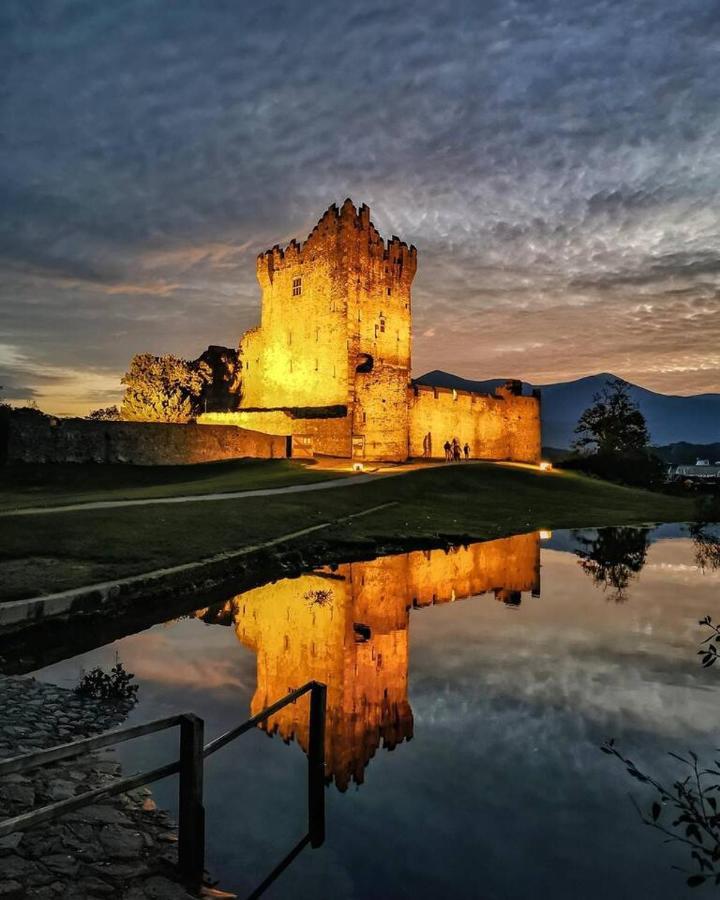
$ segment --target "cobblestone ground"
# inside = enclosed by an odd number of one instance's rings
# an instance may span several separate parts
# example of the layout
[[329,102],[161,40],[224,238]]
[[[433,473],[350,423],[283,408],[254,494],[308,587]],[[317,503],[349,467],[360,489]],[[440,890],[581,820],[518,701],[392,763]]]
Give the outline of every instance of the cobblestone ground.
[[[192,896],[174,880],[177,838],[175,825],[168,815],[155,807],[150,790],[146,788],[103,800],[63,817],[55,822],[0,838],[0,900],[119,898],[126,900],[178,900]],[[125,719],[124,708],[77,696],[73,692],[26,678],[0,678],[0,758],[56,745],[115,727]],[[0,779],[0,820],[98,786],[120,776],[120,767],[109,751],[102,751]]]

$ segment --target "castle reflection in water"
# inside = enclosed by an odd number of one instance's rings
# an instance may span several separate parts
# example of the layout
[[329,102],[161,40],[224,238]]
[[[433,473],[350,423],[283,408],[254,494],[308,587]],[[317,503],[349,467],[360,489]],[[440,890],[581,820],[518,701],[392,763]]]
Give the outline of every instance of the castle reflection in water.
[[[365,767],[380,746],[390,750],[413,736],[413,715],[408,699],[408,631],[410,610],[490,593],[511,607],[520,604],[524,592],[540,595],[540,536],[538,532],[451,549],[420,551],[321,569],[310,574],[265,585],[238,595],[223,605],[195,613],[207,622],[233,626],[240,641],[255,652],[257,659],[257,686],[251,705],[252,715],[311,679],[327,684],[326,776],[343,792],[351,782],[363,783]],[[308,743],[308,696],[284,708],[267,723],[268,733],[277,733],[286,741],[296,740],[305,751]]]

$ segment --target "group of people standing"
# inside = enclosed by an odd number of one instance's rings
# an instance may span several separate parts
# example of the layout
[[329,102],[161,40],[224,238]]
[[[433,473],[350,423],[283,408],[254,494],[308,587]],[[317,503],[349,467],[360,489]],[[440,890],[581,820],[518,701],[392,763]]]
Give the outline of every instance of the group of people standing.
[[447,439],[444,445],[446,463],[447,462],[460,462],[464,455],[465,460],[469,460],[470,456],[470,448],[468,443],[466,442],[462,448],[458,438],[454,437],[451,441]]

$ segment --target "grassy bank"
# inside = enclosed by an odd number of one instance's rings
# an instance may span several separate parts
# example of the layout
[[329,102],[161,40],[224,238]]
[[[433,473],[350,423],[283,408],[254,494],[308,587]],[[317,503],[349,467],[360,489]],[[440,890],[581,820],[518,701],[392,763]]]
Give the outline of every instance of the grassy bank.
[[484,464],[430,469],[346,488],[263,498],[101,510],[0,518],[0,599],[14,599],[52,592],[194,560],[266,540],[315,524],[331,521],[387,502],[397,504],[351,523],[335,525],[306,539],[321,543],[367,541],[369,548],[409,545],[415,540],[465,537],[484,539],[541,528],[559,528],[687,520],[693,517],[693,501],[630,489],[565,472],[541,473],[536,469]]
[[293,484],[309,483],[340,477],[342,473],[323,470],[311,463],[283,459],[279,460],[238,460],[183,466],[146,466],[79,464],[17,464],[0,467],[0,509],[66,505],[70,503],[152,498],[281,487]]

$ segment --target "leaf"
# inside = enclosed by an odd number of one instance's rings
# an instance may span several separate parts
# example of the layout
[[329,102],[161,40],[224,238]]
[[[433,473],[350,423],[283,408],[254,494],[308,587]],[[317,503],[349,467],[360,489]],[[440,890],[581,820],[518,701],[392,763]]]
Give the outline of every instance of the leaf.
[[652,811],[651,809],[653,821],[657,821],[662,811],[662,808],[659,802],[654,802],[652,805]]
[[706,880],[706,875],[697,875],[690,876],[687,880],[687,885],[690,887],[696,887],[702,885]]

